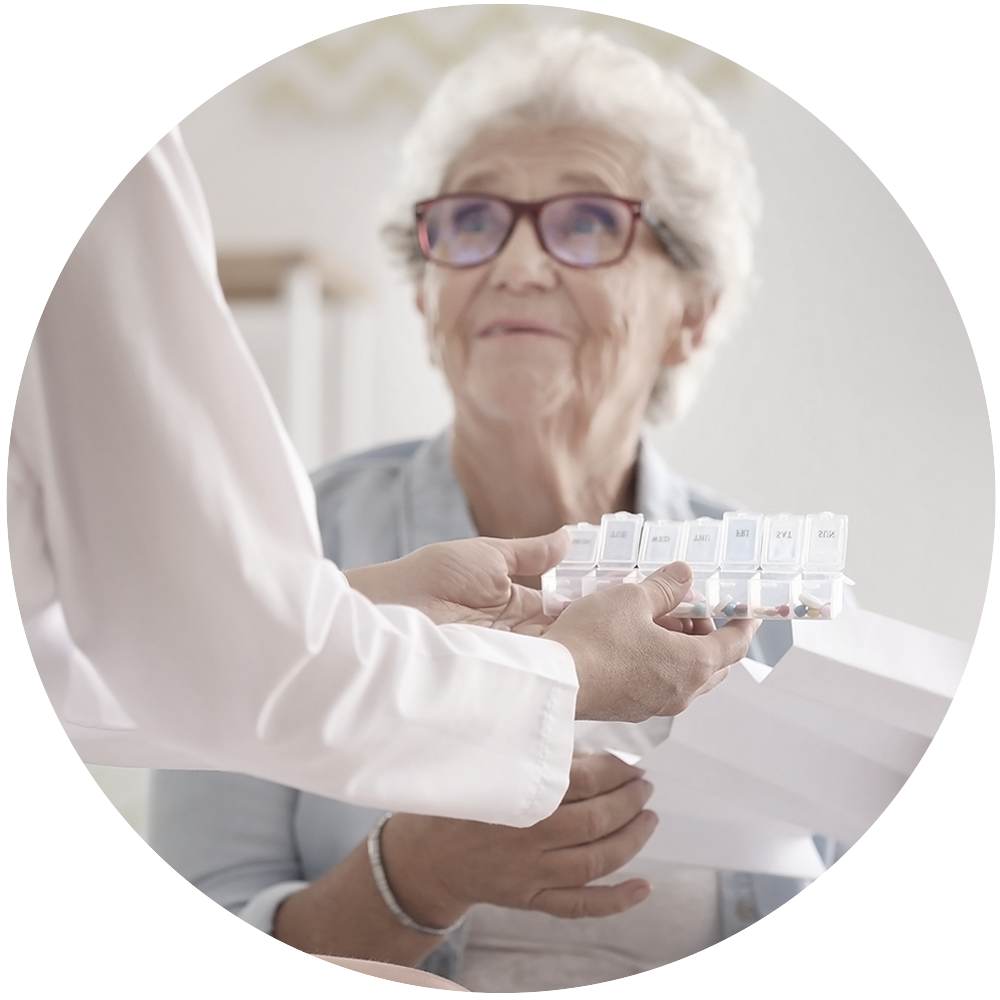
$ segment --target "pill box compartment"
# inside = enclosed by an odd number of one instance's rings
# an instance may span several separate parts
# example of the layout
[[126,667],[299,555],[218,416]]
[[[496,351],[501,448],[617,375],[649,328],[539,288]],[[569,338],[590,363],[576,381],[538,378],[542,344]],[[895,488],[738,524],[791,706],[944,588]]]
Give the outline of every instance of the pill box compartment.
[[799,575],[792,576],[767,574],[761,572],[759,584],[758,602],[754,607],[752,617],[784,619],[791,617],[802,589],[802,581]]
[[718,587],[719,581],[717,572],[710,573],[694,573],[691,587],[681,602],[669,613],[669,617],[703,618],[710,617],[712,608],[718,600]]
[[715,618],[753,618],[755,608],[759,606],[760,579],[758,574],[728,574],[723,571],[719,574],[717,598],[711,606],[711,616]]
[[586,596],[626,582],[636,582],[638,578],[635,570],[611,570],[598,568],[584,576],[581,582],[582,596]]
[[717,519],[700,518],[689,523],[684,540],[683,554],[679,557],[690,566],[693,576],[692,585],[684,600],[669,614],[674,617],[709,617],[713,608],[719,603],[719,570],[723,538],[723,522]]
[[802,589],[801,574],[804,549],[806,516],[782,513],[765,517],[762,530],[761,565],[759,602],[754,611],[754,618],[788,619],[792,615]]
[[718,618],[748,618],[753,616],[753,610],[759,603],[759,565],[764,517],[760,514],[742,511],[738,512],[726,512],[723,516],[721,563],[719,575],[719,594],[712,606],[712,616]]
[[793,618],[798,619],[832,619],[842,611],[844,579],[843,573],[819,575],[803,575],[800,589],[793,611]]
[[842,610],[848,522],[847,516],[825,512],[806,516],[802,582],[802,589],[798,595],[793,614],[796,619],[830,619],[836,617]]
[[601,527],[584,522],[566,527],[571,539],[570,549],[562,562],[541,576],[541,584],[544,612],[550,615],[557,615],[571,602],[583,596],[583,580],[594,570],[597,561]]
[[638,557],[644,519],[642,515],[622,511],[603,515],[598,538],[596,567],[593,572],[587,574],[582,581],[582,592],[584,596],[634,579]]
[[644,579],[660,567],[674,562],[682,558],[688,526],[686,522],[661,519],[646,521],[643,526],[639,551],[637,580]]
[[557,567],[543,574],[541,582],[543,609],[547,615],[555,616],[565,609],[569,604],[583,596],[582,583],[589,571],[585,570],[581,571],[567,570]]

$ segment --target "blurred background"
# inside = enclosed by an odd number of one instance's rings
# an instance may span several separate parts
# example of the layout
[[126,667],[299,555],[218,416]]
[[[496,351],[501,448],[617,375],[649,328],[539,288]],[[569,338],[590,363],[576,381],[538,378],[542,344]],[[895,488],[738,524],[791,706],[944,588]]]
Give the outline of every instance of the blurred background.
[[[748,139],[765,208],[756,246],[756,282],[746,316],[719,354],[693,409],[678,425],[651,429],[651,438],[676,470],[764,512],[834,511],[851,517],[847,569],[862,607],[971,642],[982,612],[993,539],[993,460],[987,412],[975,360],[958,311],[927,249],[889,193],[848,147],[803,108],[756,76],[703,48],[643,25],[569,9],[512,5],[475,5],[421,11],[360,25],[293,50],[235,82],[185,119],[180,128],[206,191],[220,253],[220,277],[239,323],[307,467],[381,443],[433,435],[451,419],[443,378],[430,366],[411,286],[388,262],[377,234],[379,205],[397,169],[399,142],[443,72],[500,35],[540,24],[576,25],[605,33],[686,74]],[[142,832],[145,773],[94,767],[92,773],[132,825]]]

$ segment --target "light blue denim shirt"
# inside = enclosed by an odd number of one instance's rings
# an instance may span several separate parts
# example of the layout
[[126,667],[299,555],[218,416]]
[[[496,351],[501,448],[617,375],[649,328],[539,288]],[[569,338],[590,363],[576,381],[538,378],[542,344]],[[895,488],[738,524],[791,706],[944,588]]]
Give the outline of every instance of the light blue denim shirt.
[[[210,897],[262,930],[271,933],[275,911],[281,902],[335,865],[362,841],[380,813],[242,775],[208,772],[170,771],[153,775],[149,843],[166,861]],[[476,530],[463,492],[455,476],[450,457],[450,431],[430,440],[393,444],[334,462],[313,475],[324,554],[344,569],[395,559],[427,543],[475,536]],[[674,474],[646,442],[640,444],[636,486],[637,510],[649,518],[687,519],[704,516],[717,517],[736,506],[715,493],[689,483]],[[799,880],[724,871],[720,876],[720,919],[726,937],[784,903],[806,884]],[[766,622],[760,627],[752,656],[774,664],[792,640],[787,623]],[[457,932],[423,964],[429,970],[453,978],[460,956],[464,934]]]

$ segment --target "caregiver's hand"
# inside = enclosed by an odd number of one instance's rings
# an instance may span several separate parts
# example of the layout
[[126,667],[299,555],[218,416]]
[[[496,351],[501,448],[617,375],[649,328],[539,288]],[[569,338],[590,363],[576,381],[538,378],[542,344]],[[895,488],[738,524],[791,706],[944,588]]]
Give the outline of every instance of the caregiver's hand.
[[617,586],[585,597],[571,604],[545,632],[545,637],[563,643],[573,655],[580,684],[576,713],[578,719],[642,721],[652,716],[673,716],[684,710],[696,696],[714,687],[727,676],[729,666],[744,657],[759,623],[748,620],[735,620],[705,634],[688,634],[663,627],[659,621],[683,599],[691,584],[691,570],[685,563],[673,563],[658,570],[639,584]]
[[512,582],[511,576],[535,577],[558,563],[568,550],[570,539],[566,532],[560,529],[548,535],[523,539],[498,539],[481,537],[426,545],[402,558],[390,562],[348,570],[345,574],[353,587],[378,604],[405,604],[421,610],[439,624],[466,623],[509,630],[539,632],[553,620],[543,614],[541,592]]
[[630,879],[617,884],[595,886],[587,884],[622,867],[643,847],[655,828],[658,818],[644,807],[653,790],[640,771],[609,754],[575,756],[571,767],[569,788],[562,804],[544,821],[525,829],[399,813],[391,818],[382,831],[383,860],[390,885],[402,907],[416,919],[434,926],[449,925],[477,902],[545,912],[561,917],[603,916],[625,911],[648,897],[651,887],[643,879]]

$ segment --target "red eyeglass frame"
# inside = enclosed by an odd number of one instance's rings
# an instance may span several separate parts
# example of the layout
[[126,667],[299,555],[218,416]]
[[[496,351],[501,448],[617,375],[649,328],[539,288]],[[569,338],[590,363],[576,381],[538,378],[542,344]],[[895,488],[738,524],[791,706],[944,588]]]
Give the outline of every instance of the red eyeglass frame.
[[[586,270],[613,265],[621,261],[628,253],[634,240],[637,222],[641,219],[646,222],[666,253],[680,269],[687,270],[697,266],[694,257],[680,238],[643,201],[609,194],[605,192],[574,192],[533,202],[516,201],[493,194],[474,192],[454,192],[418,202],[414,207],[418,248],[425,259],[439,266],[455,269],[466,269],[488,263],[496,258],[507,244],[521,218],[527,216],[531,221],[540,245],[557,263],[577,269]],[[575,198],[595,198],[614,201],[627,207],[631,214],[631,227],[621,253],[615,258],[595,264],[579,264],[561,259],[547,246],[539,220],[540,210],[550,203]],[[425,220],[427,210],[437,203],[457,198],[481,198],[504,204],[514,213],[507,233],[491,255],[473,264],[462,264],[436,260],[431,255]]]

